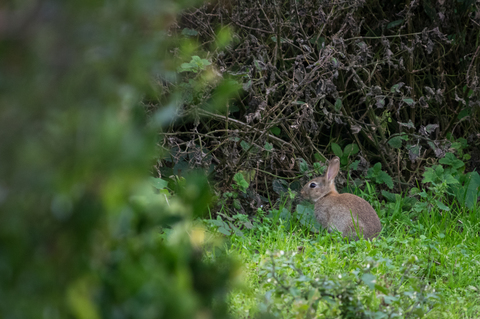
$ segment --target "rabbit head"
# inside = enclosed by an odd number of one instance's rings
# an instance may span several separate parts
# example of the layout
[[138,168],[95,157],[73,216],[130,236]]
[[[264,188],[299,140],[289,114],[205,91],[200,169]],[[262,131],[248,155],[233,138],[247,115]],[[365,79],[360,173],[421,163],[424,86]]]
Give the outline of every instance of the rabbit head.
[[311,180],[304,186],[301,192],[302,197],[311,201],[315,203],[320,199],[331,193],[338,194],[335,185],[335,178],[339,172],[340,166],[340,160],[338,157],[334,157],[330,162],[326,172],[324,175]]

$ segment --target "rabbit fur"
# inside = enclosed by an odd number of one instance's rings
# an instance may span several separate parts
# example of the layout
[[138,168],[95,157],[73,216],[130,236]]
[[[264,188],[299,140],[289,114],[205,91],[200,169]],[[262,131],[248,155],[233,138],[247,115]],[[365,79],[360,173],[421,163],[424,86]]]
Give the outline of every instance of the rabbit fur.
[[377,214],[371,205],[363,199],[355,195],[347,193],[341,194],[338,193],[335,186],[335,178],[339,172],[340,164],[340,158],[334,157],[330,162],[325,174],[310,181],[304,186],[301,192],[302,197],[315,203],[315,214],[316,218],[323,228],[330,232],[336,230],[340,231],[344,237],[356,240],[363,234],[364,239],[370,239],[378,236],[382,228],[381,223]]

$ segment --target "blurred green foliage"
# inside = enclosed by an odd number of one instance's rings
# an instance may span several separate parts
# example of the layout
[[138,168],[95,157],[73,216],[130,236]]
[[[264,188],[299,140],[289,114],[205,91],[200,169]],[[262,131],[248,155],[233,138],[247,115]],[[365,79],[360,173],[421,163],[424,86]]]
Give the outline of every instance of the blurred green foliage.
[[63,1],[49,0],[15,1],[0,4],[0,318],[209,318],[226,316],[225,295],[236,266],[227,258],[206,262],[202,252],[206,243],[204,229],[192,223],[192,217],[202,215],[211,197],[206,179],[201,176],[185,177],[184,187],[173,197],[169,192],[155,193],[148,179],[150,166],[157,155],[155,129],[174,118],[175,108],[165,108],[157,111],[150,126],[141,99],[168,99],[152,79],[172,76],[178,66],[168,49],[171,38],[166,31],[178,11],[191,2],[172,0],[148,1]]

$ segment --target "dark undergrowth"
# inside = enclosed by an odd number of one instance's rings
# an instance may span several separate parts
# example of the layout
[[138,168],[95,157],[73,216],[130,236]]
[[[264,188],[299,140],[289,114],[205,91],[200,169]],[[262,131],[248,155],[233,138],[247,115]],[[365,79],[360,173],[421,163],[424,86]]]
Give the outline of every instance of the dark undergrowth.
[[[338,155],[350,174],[339,182],[345,187],[347,177],[363,188],[367,180],[381,184],[383,189],[397,193],[410,190],[428,167],[434,165],[449,152],[465,163],[464,172],[471,172],[480,164],[479,51],[480,20],[478,5],[473,1],[280,1],[262,1],[217,1],[184,12],[169,32],[180,37],[171,52],[184,63],[178,67],[176,76],[162,78],[159,82],[164,95],[147,101],[148,110],[154,110],[167,104],[162,97],[180,91],[177,103],[179,119],[164,130],[159,143],[161,147],[170,150],[170,154],[157,162],[157,175],[171,181],[193,167],[206,169],[215,185],[219,195],[231,191],[236,174],[241,173],[250,186],[244,198],[238,199],[234,211],[255,212],[259,207],[268,205],[289,188],[295,191],[306,182],[305,173],[317,163]],[[225,108],[215,104],[215,100],[224,94],[225,89],[237,92]]]

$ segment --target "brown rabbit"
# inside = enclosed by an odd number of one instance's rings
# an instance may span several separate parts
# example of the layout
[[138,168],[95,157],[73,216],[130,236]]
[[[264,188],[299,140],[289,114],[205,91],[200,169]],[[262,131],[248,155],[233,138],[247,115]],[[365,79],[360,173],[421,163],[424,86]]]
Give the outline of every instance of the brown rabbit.
[[336,229],[342,233],[344,237],[357,240],[362,233],[364,238],[369,239],[378,236],[382,228],[378,215],[370,204],[362,198],[349,193],[339,194],[336,189],[334,181],[339,171],[340,165],[340,161],[338,157],[334,157],[330,162],[326,173],[322,176],[316,178],[308,182],[303,188],[301,192],[301,196],[314,202],[315,206],[315,214],[316,218],[321,225],[330,232]]

